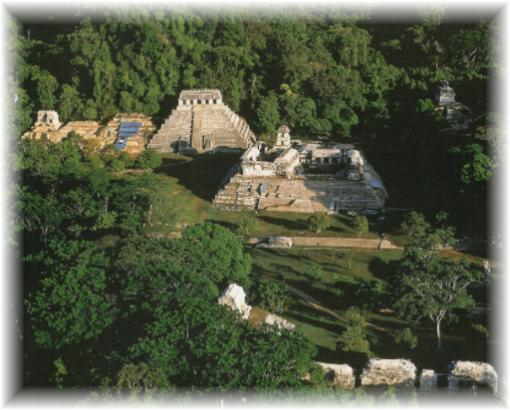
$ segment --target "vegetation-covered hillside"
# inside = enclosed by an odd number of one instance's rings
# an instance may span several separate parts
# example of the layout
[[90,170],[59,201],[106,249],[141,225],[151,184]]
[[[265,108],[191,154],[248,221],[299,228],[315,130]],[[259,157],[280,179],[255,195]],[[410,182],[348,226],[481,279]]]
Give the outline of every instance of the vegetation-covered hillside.
[[[486,195],[498,165],[498,113],[488,113],[488,82],[499,74],[492,53],[497,44],[490,21],[448,24],[440,14],[429,14],[413,23],[388,24],[339,12],[309,12],[267,15],[206,15],[199,12],[140,11],[107,15],[101,18],[54,24],[10,20],[10,47],[14,57],[8,79],[15,107],[10,123],[15,149],[11,163],[20,180],[14,184],[18,212],[13,239],[23,265],[24,344],[24,384],[37,387],[102,388],[114,393],[152,394],[154,389],[204,391],[297,389],[321,394],[328,388],[312,360],[361,365],[370,355],[398,356],[397,349],[411,358],[419,353],[419,366],[443,367],[455,352],[486,361],[487,326],[485,277],[478,258],[454,259],[444,251],[456,245],[455,237],[466,237],[469,244],[488,245],[487,219],[492,207]],[[19,135],[30,127],[38,109],[58,110],[62,120],[105,120],[118,112],[143,112],[161,123],[176,104],[179,91],[190,88],[218,88],[232,109],[241,113],[262,140],[271,140],[279,125],[288,123],[293,137],[357,142],[382,177],[389,192],[389,208],[413,210],[399,231],[401,220],[388,212],[386,220],[338,215],[312,228],[313,217],[214,211],[209,203],[226,171],[236,160],[234,155],[161,156],[148,149],[135,159],[107,148],[96,152],[75,132],[58,142],[20,140]],[[383,231],[406,248],[396,251],[341,250],[324,252],[247,250],[239,236],[301,235],[322,230],[321,236],[378,237]],[[216,303],[221,292],[231,281],[243,286],[256,309],[277,312],[297,323],[296,331],[284,331],[253,325]],[[469,107],[470,126],[460,131],[451,129],[432,99],[439,80],[449,80],[461,102]],[[470,250],[487,257],[483,247]],[[460,346],[476,341],[470,349]]]

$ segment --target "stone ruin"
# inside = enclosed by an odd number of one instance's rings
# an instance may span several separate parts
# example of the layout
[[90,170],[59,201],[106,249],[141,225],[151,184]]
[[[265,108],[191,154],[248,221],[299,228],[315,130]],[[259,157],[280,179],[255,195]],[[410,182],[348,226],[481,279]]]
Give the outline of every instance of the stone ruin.
[[322,368],[326,379],[330,381],[332,385],[337,386],[343,389],[354,389],[355,385],[355,377],[354,372],[352,367],[346,364],[335,364],[319,362],[315,363]]
[[367,364],[361,375],[361,385],[366,386],[378,386],[382,385],[395,386],[414,386],[416,378],[416,367],[411,361],[403,359],[370,359]]
[[265,324],[272,325],[276,326],[279,330],[283,329],[290,330],[294,330],[296,326],[292,323],[277,315],[268,313],[264,321]]
[[[63,125],[59,120],[58,112],[53,111],[39,111],[37,120],[31,130],[25,133],[21,138],[28,139],[40,139],[46,137],[50,142],[58,143],[72,131],[80,135],[93,146],[98,149],[102,148],[110,144],[117,146],[115,150],[123,150],[133,154],[143,151],[147,143],[149,138],[153,133],[155,129],[151,118],[143,114],[137,113],[117,113],[105,126],[96,121],[71,121]],[[119,132],[121,125],[127,123],[135,124],[139,125],[126,140],[125,144],[120,148],[116,143],[120,140]]]
[[441,106],[445,106],[451,104],[456,103],[455,98],[456,96],[454,90],[449,85],[448,80],[442,80],[439,85],[436,91],[435,97],[437,105]]
[[278,129],[277,134],[277,136],[275,146],[279,148],[287,148],[291,146],[291,143],[290,130],[287,125],[283,125]]
[[246,149],[255,144],[256,138],[246,122],[223,103],[221,92],[215,89],[205,89],[201,90],[182,90],[179,96],[178,106],[174,109],[153,138],[148,146],[160,152],[186,152],[199,153],[214,150]]
[[[239,312],[241,314],[241,318],[247,320],[250,316],[252,307],[245,302],[246,295],[243,288],[235,283],[231,283],[218,300],[218,304],[225,306],[232,310]],[[275,326],[279,330],[285,329],[288,330],[294,330],[296,325],[275,314],[267,313],[264,317],[263,323],[268,325]]]
[[343,210],[351,210],[360,211],[369,209],[376,210],[383,209],[387,195],[381,178],[359,150],[349,144],[314,142],[303,143],[297,140],[291,140],[288,127],[282,126],[278,132],[277,145],[271,147],[262,143],[247,149],[241,157],[240,162],[229,171],[213,201],[217,208],[225,210],[255,210],[310,213],[319,212],[337,212]]
[[[420,391],[434,391],[438,386],[438,374],[432,369],[422,369],[418,379],[417,368],[414,363],[406,359],[390,359],[370,358],[360,376],[360,385],[366,387],[382,387],[389,386],[409,388],[419,387]],[[483,362],[463,361],[456,361],[449,364],[448,383],[449,390],[455,390],[462,385],[481,385],[486,386],[496,395],[498,388],[498,376],[492,365]],[[323,370],[325,377],[333,386],[337,386],[343,389],[354,389],[356,385],[356,376],[352,367],[347,364],[338,364],[315,362]],[[232,282],[218,299],[218,303],[240,313],[242,319],[248,320],[253,308],[245,302],[246,295],[242,287]],[[264,317],[263,324],[275,326],[277,330],[294,330],[296,326],[278,315],[267,313]],[[301,378],[305,381],[311,381],[310,373]]]
[[497,392],[497,388],[498,376],[492,365],[483,362],[463,361],[453,361],[449,369],[448,383],[449,389],[451,390],[457,389],[460,385],[471,384],[486,385],[493,393]]
[[222,295],[218,300],[218,304],[226,306],[232,310],[239,312],[241,315],[242,319],[248,319],[250,315],[251,310],[251,306],[246,304],[245,299],[246,295],[242,287],[232,282],[227,288]]
[[438,375],[436,374],[434,370],[428,369],[423,369],[420,375],[419,383],[421,391],[422,390],[431,390],[437,386]]
[[471,121],[471,112],[466,106],[456,101],[456,95],[453,89],[449,84],[447,80],[442,80],[437,89],[435,95],[435,102],[437,106],[436,111],[441,113],[450,126],[447,130],[451,129],[461,131],[467,130],[469,128]]

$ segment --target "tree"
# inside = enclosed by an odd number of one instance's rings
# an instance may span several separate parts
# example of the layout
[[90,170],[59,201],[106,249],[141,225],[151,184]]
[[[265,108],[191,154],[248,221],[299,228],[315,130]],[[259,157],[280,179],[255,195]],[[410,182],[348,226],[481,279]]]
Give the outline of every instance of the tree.
[[82,116],[83,110],[83,103],[78,91],[75,87],[67,84],[62,85],[62,91],[60,95],[59,110],[59,114],[62,120],[67,121],[71,120],[78,119]]
[[367,217],[363,215],[355,215],[353,223],[353,227],[359,237],[369,232],[369,223]]
[[224,287],[228,283],[235,282],[248,289],[251,282],[250,276],[251,268],[251,260],[249,255],[244,253],[242,242],[236,238],[231,231],[219,225],[208,222],[187,227],[182,234],[182,238],[180,244],[180,250],[181,258],[188,270],[203,274],[210,278],[216,285]]
[[282,313],[285,308],[287,304],[288,298],[288,291],[286,286],[283,282],[272,281],[268,282],[264,282],[260,283],[258,289],[258,293],[260,301],[260,305],[264,308],[272,312]]
[[347,322],[347,326],[338,339],[338,344],[341,350],[348,352],[356,352],[371,356],[370,343],[367,336],[367,321],[360,311],[354,308],[351,308],[344,313],[344,317]]
[[408,220],[406,226],[413,231],[411,238],[405,248],[403,256],[400,261],[400,270],[396,278],[397,290],[395,307],[401,315],[418,324],[424,319],[428,319],[435,325],[438,349],[442,348],[442,329],[443,321],[454,318],[454,311],[470,309],[475,303],[470,291],[470,287],[480,284],[484,278],[483,272],[476,266],[464,260],[457,262],[442,256],[441,251],[444,240],[444,235],[450,232],[443,229],[439,231],[433,230],[421,215],[413,213]]
[[26,303],[37,343],[49,349],[57,350],[67,345],[89,341],[101,334],[115,319],[117,315],[117,309],[115,305],[115,297],[109,292],[108,281],[106,273],[107,262],[106,257],[92,242],[75,240],[63,242],[51,240],[48,246],[50,253],[44,252],[29,259],[33,259],[41,265],[41,275],[40,286],[29,297]]
[[308,220],[308,226],[309,230],[314,231],[317,233],[319,233],[327,229],[331,224],[331,220],[328,214],[323,212],[317,212],[310,216]]
[[162,162],[161,156],[153,149],[147,149],[140,153],[137,157],[135,161],[135,167],[146,169],[153,169],[161,166]]
[[278,126],[280,121],[278,99],[277,95],[273,92],[270,92],[267,97],[262,98],[261,102],[257,109],[257,113],[258,121],[263,131],[271,133],[275,132]]
[[55,92],[58,87],[58,83],[56,78],[46,71],[36,73],[37,85],[37,91],[39,99],[40,104],[42,108],[48,110],[52,110],[56,108],[55,103],[56,103]]
[[257,229],[258,225],[258,221],[254,218],[251,216],[243,216],[239,222],[237,230],[239,234],[246,236],[247,235],[251,234]]

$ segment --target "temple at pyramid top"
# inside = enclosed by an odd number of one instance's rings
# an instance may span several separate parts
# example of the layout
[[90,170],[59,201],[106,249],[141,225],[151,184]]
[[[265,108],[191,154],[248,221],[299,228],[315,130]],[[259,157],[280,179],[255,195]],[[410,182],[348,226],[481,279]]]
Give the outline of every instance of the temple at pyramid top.
[[148,147],[161,152],[191,151],[200,153],[211,150],[232,149],[245,149],[252,146],[256,142],[256,138],[246,122],[223,103],[221,92],[216,89],[200,89],[198,90],[182,90],[179,96],[178,104],[149,143]]
[[198,90],[184,90],[180,92],[179,99],[179,104],[222,104],[222,96],[220,90],[216,89],[200,89]]

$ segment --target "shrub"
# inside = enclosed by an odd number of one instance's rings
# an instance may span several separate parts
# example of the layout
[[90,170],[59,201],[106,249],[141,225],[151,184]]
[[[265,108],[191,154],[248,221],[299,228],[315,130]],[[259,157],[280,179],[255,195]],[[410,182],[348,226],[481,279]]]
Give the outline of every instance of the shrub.
[[162,162],[161,156],[157,152],[152,149],[147,149],[139,154],[135,162],[135,166],[139,168],[146,169],[153,169],[161,166]]
[[487,338],[489,337],[489,332],[487,328],[484,325],[480,324],[476,324],[472,323],[471,326],[472,329],[482,334]]
[[344,317],[347,322],[347,326],[343,333],[340,336],[337,342],[338,348],[346,352],[356,352],[371,356],[372,354],[370,347],[370,342],[367,335],[367,323],[365,318],[361,312],[357,309],[351,308],[344,313]]
[[118,157],[124,164],[125,168],[129,168],[133,166],[134,165],[134,161],[132,157],[126,152],[125,153],[124,151],[120,153]]
[[309,274],[311,278],[315,281],[319,281],[322,279],[323,275],[322,269],[320,265],[318,263],[314,262],[312,262],[310,266],[310,270]]
[[312,215],[308,220],[308,226],[309,230],[314,231],[317,233],[319,233],[325,230],[330,227],[331,223],[331,220],[329,215],[325,213],[321,212]]
[[409,349],[413,349],[417,346],[418,342],[418,341],[417,337],[413,334],[410,328],[406,328],[399,330],[394,333],[394,339],[395,343],[399,344],[403,344],[407,346]]
[[242,235],[248,235],[252,233],[257,229],[258,225],[258,224],[257,220],[250,216],[246,216],[242,218],[241,219],[237,228],[237,232]]
[[284,283],[276,281],[272,281],[268,282],[264,282],[259,284],[258,291],[260,301],[260,305],[265,309],[274,312],[278,313],[282,313],[287,305],[288,299],[288,293],[286,285]]

